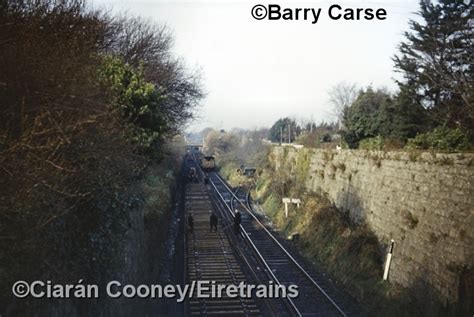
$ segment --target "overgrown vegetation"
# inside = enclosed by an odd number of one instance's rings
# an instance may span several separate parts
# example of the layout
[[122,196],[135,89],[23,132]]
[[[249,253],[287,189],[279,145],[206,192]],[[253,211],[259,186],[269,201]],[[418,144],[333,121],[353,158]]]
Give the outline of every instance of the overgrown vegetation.
[[451,129],[444,126],[437,128],[430,132],[419,134],[414,138],[409,140],[407,144],[408,149],[437,150],[449,153],[452,152],[461,152],[470,149],[470,143],[467,135],[461,128]]
[[[11,298],[10,287],[15,280],[53,280],[57,283],[87,281],[100,284],[117,277],[118,271],[125,266],[125,238],[142,207],[143,193],[138,183],[151,159],[163,156],[163,140],[177,134],[190,117],[202,94],[197,75],[185,70],[180,60],[171,55],[171,36],[166,28],[153,26],[136,19],[114,18],[101,12],[87,9],[83,1],[75,0],[53,2],[46,1],[1,1],[0,6],[0,124],[0,259],[1,265],[0,314],[7,310],[19,315],[35,306],[36,311],[49,302],[22,301],[21,305]],[[100,314],[100,311],[85,310],[83,314]]]

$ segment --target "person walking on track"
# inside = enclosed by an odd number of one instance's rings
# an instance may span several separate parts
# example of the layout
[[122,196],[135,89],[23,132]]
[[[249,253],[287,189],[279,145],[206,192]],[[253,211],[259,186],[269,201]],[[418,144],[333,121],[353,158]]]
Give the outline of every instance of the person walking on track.
[[236,234],[239,235],[240,233],[241,215],[240,211],[236,209],[234,219],[234,229]]
[[213,211],[210,216],[210,231],[212,232],[213,227],[214,228],[216,233],[217,231],[218,218],[217,216]]

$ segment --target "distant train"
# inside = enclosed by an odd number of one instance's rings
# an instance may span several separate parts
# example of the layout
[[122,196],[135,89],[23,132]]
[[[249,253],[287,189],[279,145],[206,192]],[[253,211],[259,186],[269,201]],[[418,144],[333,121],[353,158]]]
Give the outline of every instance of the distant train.
[[212,171],[215,169],[215,160],[213,156],[203,156],[200,160],[201,169],[207,172]]

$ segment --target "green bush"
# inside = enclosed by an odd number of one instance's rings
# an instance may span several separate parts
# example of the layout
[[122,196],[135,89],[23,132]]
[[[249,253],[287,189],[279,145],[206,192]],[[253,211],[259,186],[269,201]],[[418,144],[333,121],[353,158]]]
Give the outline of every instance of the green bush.
[[273,217],[277,215],[278,211],[280,206],[278,198],[273,194],[271,194],[265,201],[262,207],[270,217]]
[[165,113],[163,103],[165,98],[157,87],[153,83],[145,81],[143,66],[136,68],[123,61],[120,57],[104,56],[102,66],[99,71],[99,79],[105,90],[109,89],[111,93],[113,108],[119,110],[122,116],[128,124],[132,133],[128,137],[139,146],[145,149],[151,147],[151,145],[163,138],[165,134],[171,130],[170,125],[171,120],[166,119],[170,115]]
[[415,138],[409,140],[407,144],[407,148],[412,149],[428,149],[437,150],[445,152],[456,152],[468,150],[471,146],[467,135],[461,128],[451,129],[445,126],[441,126],[436,128],[430,132],[418,134]]

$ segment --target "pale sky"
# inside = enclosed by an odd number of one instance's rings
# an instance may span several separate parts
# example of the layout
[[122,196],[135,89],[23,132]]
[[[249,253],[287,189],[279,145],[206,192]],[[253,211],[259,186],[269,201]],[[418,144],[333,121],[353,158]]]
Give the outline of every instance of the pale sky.
[[[174,52],[183,58],[189,67],[202,69],[203,82],[207,96],[202,102],[202,107],[198,110],[199,118],[190,125],[188,131],[197,131],[207,127],[230,129],[234,127],[249,128],[269,127],[279,118],[288,116],[300,119],[313,119],[317,122],[335,119],[328,101],[328,90],[341,81],[356,83],[361,86],[388,87],[391,91],[396,89],[392,58],[399,42],[403,39],[402,33],[408,30],[408,19],[417,17],[413,14],[418,10],[418,0],[350,1],[346,0],[294,2],[273,0],[205,1],[124,0],[120,1],[93,0],[94,6],[108,8],[118,12],[143,17],[159,24],[166,24],[173,32],[175,40]],[[278,4],[283,8],[322,8],[321,16],[316,24],[306,21],[283,21],[255,20],[250,13],[254,4]],[[384,8],[387,12],[387,20],[357,21],[330,20],[326,11],[333,3],[343,7]]]

